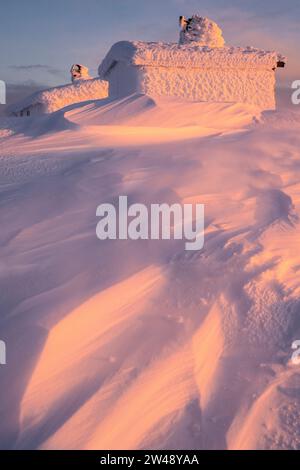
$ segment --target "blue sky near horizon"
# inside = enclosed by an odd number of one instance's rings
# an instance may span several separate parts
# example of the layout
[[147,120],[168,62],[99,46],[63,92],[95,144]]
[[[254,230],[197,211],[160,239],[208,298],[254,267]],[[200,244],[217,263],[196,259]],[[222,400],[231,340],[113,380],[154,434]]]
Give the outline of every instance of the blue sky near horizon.
[[179,33],[178,17],[181,13],[186,16],[196,13],[209,17],[218,22],[222,29],[227,44],[260,47],[266,49],[275,49],[289,57],[288,69],[277,71],[282,82],[288,82],[300,78],[300,0],[207,0],[96,0],[11,0],[1,5],[0,52],[0,79],[17,86],[29,84],[44,86],[62,84],[70,81],[69,69],[72,63],[78,62],[88,66],[92,75],[96,75],[98,65],[112,44],[118,40],[131,39],[177,42]]

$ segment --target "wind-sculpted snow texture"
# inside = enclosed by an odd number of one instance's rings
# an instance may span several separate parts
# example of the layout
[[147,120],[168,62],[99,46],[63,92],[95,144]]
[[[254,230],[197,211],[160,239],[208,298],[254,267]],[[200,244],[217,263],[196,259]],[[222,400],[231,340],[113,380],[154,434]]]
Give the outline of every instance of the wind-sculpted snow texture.
[[[299,306],[300,292],[299,214],[300,206],[300,113],[286,109],[260,115],[255,108],[245,104],[189,103],[173,100],[158,100],[142,95],[135,95],[117,101],[103,100],[77,105],[40,118],[2,120],[0,136],[1,231],[0,235],[1,337],[7,343],[8,363],[0,369],[0,441],[3,448],[26,449],[300,449],[299,413],[300,397],[299,367],[291,363],[291,342],[300,338]],[[183,241],[112,240],[100,241],[96,238],[96,207],[103,202],[116,203],[119,195],[127,195],[131,203],[205,203],[206,228],[204,249],[186,253]]]

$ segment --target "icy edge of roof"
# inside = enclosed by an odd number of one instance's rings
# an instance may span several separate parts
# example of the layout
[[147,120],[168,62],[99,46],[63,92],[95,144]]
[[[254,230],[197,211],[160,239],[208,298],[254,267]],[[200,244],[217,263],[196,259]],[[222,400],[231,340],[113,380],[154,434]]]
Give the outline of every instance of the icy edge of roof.
[[267,51],[249,47],[244,48],[240,47],[232,47],[228,46],[211,48],[207,46],[200,46],[194,43],[181,45],[173,43],[130,41],[122,41],[114,44],[100,65],[98,71],[100,78],[105,79],[110,71],[117,62],[121,61],[131,65],[140,66],[188,67],[193,68],[204,68],[210,66],[229,68],[235,67],[246,68],[267,68],[271,69],[277,66],[278,61],[286,62],[286,58],[274,51]]

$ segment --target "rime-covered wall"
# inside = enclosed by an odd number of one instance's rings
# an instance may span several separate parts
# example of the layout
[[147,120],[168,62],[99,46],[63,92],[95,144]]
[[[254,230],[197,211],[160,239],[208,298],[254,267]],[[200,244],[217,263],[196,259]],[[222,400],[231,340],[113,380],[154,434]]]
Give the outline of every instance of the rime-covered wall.
[[143,85],[142,82],[142,77],[140,76],[139,69],[124,62],[120,61],[114,68],[112,68],[109,74],[109,96],[113,98],[118,98],[130,95],[138,92],[142,92]]
[[271,70],[241,69],[194,69],[145,66],[132,66],[119,62],[109,74],[110,90],[110,95],[116,98],[138,92],[153,96],[170,96],[182,98],[189,101],[226,102],[244,102],[256,105],[262,109],[275,109],[275,72]]

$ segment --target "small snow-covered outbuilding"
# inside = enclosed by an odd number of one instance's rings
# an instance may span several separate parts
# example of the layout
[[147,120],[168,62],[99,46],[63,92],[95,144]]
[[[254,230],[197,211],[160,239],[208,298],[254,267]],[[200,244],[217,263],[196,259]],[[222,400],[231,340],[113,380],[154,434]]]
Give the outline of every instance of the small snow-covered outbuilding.
[[10,106],[7,111],[9,115],[20,116],[28,116],[46,113],[51,113],[69,105],[90,100],[97,100],[105,98],[108,96],[108,82],[96,78],[92,79],[75,80],[72,84],[63,85],[40,91],[33,94],[21,101]]
[[116,43],[110,50],[98,68],[100,78],[109,82],[109,93],[111,97],[118,98],[135,93],[142,93],[152,96],[168,96],[182,98],[189,101],[222,102],[243,102],[253,104],[264,110],[275,108],[275,71],[278,66],[283,66],[285,59],[276,52],[271,52],[248,47],[229,47],[224,45],[221,29],[211,20],[195,16],[187,20],[180,16],[180,22],[182,27],[179,44],[156,42],[124,41]]

